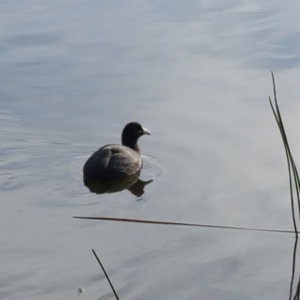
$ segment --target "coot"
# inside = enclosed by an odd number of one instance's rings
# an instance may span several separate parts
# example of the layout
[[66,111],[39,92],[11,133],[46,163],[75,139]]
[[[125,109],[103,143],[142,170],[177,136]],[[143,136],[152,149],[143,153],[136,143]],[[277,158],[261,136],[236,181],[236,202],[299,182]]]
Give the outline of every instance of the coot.
[[121,139],[122,141],[122,145],[114,144],[105,145],[93,154],[91,156],[86,162],[83,168],[83,178],[85,183],[91,181],[99,180],[104,181],[116,180],[126,178],[127,176],[131,176],[139,172],[142,166],[142,159],[139,146],[138,147],[137,141],[142,135],[146,134],[150,135],[151,132],[136,122],[131,122],[126,125],[123,130]]

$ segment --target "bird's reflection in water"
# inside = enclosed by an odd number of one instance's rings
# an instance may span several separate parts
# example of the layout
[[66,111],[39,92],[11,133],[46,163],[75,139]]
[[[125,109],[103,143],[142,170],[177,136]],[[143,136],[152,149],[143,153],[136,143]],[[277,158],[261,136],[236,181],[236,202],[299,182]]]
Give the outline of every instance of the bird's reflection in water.
[[150,184],[153,180],[144,181],[139,178],[139,171],[138,174],[131,176],[126,177],[125,179],[108,181],[99,181],[95,180],[86,182],[84,182],[85,186],[90,190],[90,192],[98,194],[110,193],[114,193],[119,192],[126,189],[131,192],[131,193],[137,197],[141,197],[144,193],[144,189],[146,185]]

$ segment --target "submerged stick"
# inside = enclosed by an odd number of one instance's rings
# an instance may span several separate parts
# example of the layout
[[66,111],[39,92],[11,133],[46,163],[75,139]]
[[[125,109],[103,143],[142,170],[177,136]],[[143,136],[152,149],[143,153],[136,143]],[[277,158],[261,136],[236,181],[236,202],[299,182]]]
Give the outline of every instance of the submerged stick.
[[117,300],[120,300],[110,280],[105,270],[103,265],[102,264],[95,251],[94,250],[93,248],[92,251],[99,264],[102,269],[103,273],[104,273],[109,284]]
[[158,221],[153,220],[135,219],[126,218],[108,217],[89,217],[75,216],[72,218],[81,219],[107,221],[127,222],[134,223],[152,224],[161,225],[185,226],[196,227],[214,228],[221,229],[241,230],[250,231],[270,232],[279,233],[293,233],[295,232],[291,230],[269,229],[260,228],[238,227],[233,226],[211,225],[207,224],[187,223],[178,222]]

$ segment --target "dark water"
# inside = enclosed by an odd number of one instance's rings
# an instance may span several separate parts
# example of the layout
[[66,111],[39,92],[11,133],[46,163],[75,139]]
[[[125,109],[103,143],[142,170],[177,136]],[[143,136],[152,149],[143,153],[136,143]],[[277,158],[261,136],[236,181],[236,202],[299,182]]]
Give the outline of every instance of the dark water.
[[[122,1],[10,1],[0,3],[0,102],[1,168],[0,299],[70,299],[76,297],[77,286],[82,286],[86,290],[80,297],[84,299],[115,299],[91,251],[93,247],[102,260],[121,299],[288,299],[292,268],[293,235],[281,234],[90,221],[73,219],[72,216],[108,216],[248,227],[292,229],[286,163],[278,131],[266,97],[272,93],[270,70],[275,70],[280,104],[296,161],[300,148],[298,132],[300,111],[298,83],[299,75],[299,2],[237,1],[220,2],[214,1]],[[152,136],[143,137],[140,142],[145,166],[140,179],[153,181],[142,196],[136,197],[126,190],[114,194],[98,195],[90,193],[82,184],[82,165],[91,153],[105,143],[119,142],[123,124],[135,119],[152,131]]]

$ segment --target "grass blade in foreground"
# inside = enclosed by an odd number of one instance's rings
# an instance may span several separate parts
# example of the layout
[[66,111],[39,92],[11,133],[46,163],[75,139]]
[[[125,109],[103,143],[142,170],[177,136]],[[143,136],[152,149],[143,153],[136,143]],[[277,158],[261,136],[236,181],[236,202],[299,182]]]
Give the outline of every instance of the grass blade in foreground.
[[120,300],[110,280],[102,264],[95,251],[94,250],[93,248],[92,251],[99,264],[102,269],[104,274],[105,274],[106,278],[109,283],[112,290],[117,300]]
[[260,228],[238,227],[233,226],[211,225],[207,224],[189,223],[177,222],[159,221],[155,220],[135,219],[128,218],[108,217],[89,217],[75,216],[72,218],[90,220],[107,221],[125,222],[134,223],[152,224],[157,225],[164,225],[179,226],[200,227],[208,228],[221,229],[240,230],[251,231],[270,232],[277,233],[293,233],[295,232],[290,230],[270,229]]
[[[293,225],[296,238],[298,238],[297,222],[296,217],[299,222],[300,214],[300,182],[298,173],[289,145],[287,137],[285,131],[278,104],[277,97],[276,89],[275,80],[273,72],[272,73],[273,92],[274,96],[274,106],[272,102],[271,97],[269,97],[269,101],[281,135],[285,149],[287,162],[288,166],[289,182],[290,191],[291,205]],[[295,201],[294,196],[293,181],[295,186],[296,192],[297,202]],[[295,206],[298,205],[298,219],[296,215]]]

